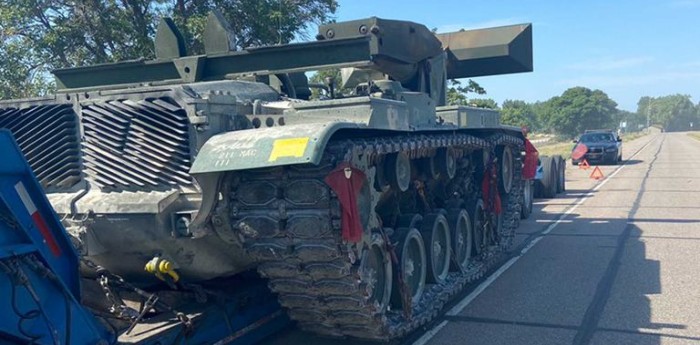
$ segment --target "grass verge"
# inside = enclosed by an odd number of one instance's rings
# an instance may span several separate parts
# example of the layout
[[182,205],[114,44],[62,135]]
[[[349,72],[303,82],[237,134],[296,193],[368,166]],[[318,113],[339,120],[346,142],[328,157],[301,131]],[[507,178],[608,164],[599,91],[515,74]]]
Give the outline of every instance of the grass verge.
[[697,140],[700,140],[700,132],[691,132],[687,134],[689,136]]

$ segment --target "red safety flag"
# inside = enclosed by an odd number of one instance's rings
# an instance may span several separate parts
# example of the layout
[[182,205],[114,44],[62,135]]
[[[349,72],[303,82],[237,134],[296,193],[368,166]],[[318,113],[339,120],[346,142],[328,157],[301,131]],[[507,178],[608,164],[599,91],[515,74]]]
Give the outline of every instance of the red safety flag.
[[575,160],[579,160],[584,157],[587,152],[588,152],[588,147],[584,144],[580,143],[579,142],[572,152],[571,157]]
[[500,214],[502,210],[501,207],[501,201],[500,196],[498,191],[497,180],[497,174],[495,164],[491,164],[489,168],[487,168],[484,174],[482,181],[482,194],[485,205],[486,211],[492,211],[497,214]]
[[342,238],[346,241],[356,243],[361,240],[363,231],[361,222],[357,205],[357,196],[366,180],[366,176],[361,170],[351,167],[349,163],[343,162],[325,178],[325,182],[331,187],[338,197],[342,210],[341,218],[342,234]]

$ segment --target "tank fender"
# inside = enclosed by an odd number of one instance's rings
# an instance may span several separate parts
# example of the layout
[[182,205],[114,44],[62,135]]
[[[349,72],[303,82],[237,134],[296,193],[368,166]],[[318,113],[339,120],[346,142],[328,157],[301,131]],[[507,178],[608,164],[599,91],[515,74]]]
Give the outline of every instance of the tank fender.
[[189,173],[195,176],[202,174],[229,171],[235,171],[278,166],[309,163],[318,164],[322,156],[325,146],[332,135],[340,129],[367,127],[363,124],[340,122],[312,123],[236,131],[219,134],[212,137],[202,146],[194,161]]
[[229,242],[236,242],[235,237],[228,224],[223,219],[213,220],[214,211],[225,172],[285,165],[308,163],[318,164],[327,143],[334,133],[341,129],[366,127],[355,123],[332,122],[330,123],[315,123],[236,131],[220,134],[212,137],[201,148],[193,163],[190,172],[197,181],[202,191],[202,202],[200,208],[189,227],[195,237],[202,237],[214,232]]

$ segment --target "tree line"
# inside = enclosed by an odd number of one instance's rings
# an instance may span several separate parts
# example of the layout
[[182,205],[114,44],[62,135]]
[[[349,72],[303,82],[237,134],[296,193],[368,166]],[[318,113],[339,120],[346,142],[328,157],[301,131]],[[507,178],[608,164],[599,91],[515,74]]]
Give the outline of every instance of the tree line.
[[467,93],[485,94],[485,90],[470,80],[468,87],[462,87],[460,83],[453,83],[447,99],[450,104],[465,105],[497,109],[501,111],[501,122],[510,125],[528,127],[531,131],[554,134],[566,138],[574,138],[587,129],[616,129],[620,127],[623,132],[636,132],[650,125],[658,126],[667,131],[685,131],[697,129],[700,125],[700,103],[694,104],[689,95],[677,94],[658,97],[645,96],[640,98],[636,113],[619,109],[618,104],[602,91],[579,86],[567,89],[560,95],[547,100],[530,103],[520,100],[506,100],[499,106],[493,99],[475,98],[467,98]]
[[53,82],[49,72],[58,68],[80,66],[142,58],[151,59],[155,57],[153,42],[157,25],[161,17],[172,17],[186,40],[189,55],[203,53],[202,35],[207,16],[212,9],[218,9],[229,22],[235,34],[235,43],[238,48],[260,45],[286,43],[299,36],[304,36],[308,25],[331,21],[338,5],[337,0],[111,0],[0,0],[0,99],[31,97],[52,92]]

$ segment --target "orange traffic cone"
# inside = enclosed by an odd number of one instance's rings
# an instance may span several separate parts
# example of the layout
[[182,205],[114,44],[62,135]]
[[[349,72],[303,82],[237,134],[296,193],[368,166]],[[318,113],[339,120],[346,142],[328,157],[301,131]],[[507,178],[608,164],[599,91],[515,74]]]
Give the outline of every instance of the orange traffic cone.
[[590,166],[586,159],[582,160],[584,161],[579,162],[579,169],[586,170],[591,167]]
[[590,178],[597,180],[599,180],[604,178],[604,176],[602,172],[598,166],[596,166],[592,173],[591,172]]

